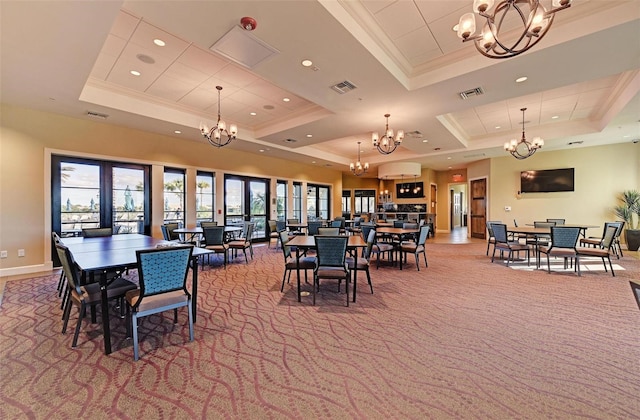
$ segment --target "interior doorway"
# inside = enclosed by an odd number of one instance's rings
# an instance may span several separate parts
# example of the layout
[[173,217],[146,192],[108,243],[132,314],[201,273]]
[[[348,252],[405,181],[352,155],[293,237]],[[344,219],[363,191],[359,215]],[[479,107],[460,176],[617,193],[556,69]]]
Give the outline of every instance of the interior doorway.
[[453,232],[455,230],[466,230],[468,221],[467,215],[468,213],[468,204],[467,183],[460,183],[458,184],[449,184],[449,230]]

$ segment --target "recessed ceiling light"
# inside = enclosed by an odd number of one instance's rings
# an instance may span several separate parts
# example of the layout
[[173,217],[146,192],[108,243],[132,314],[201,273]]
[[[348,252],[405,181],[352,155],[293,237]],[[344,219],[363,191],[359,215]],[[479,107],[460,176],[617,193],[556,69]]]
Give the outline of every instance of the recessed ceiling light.
[[525,76],[522,77],[520,77],[515,80],[516,83],[520,83],[525,81],[529,78]]
[[181,134],[181,131],[179,130],[175,130],[174,133],[177,134]]
[[447,160],[451,160],[452,158],[451,157],[447,157]]
[[305,67],[309,67],[313,65],[313,62],[311,60],[307,59],[303,60],[302,60],[301,64]]
[[442,149],[438,147],[433,149],[436,151],[438,151]]
[[155,45],[162,47],[166,45],[166,44],[163,40],[159,39],[154,39],[153,41]]
[[422,143],[426,143],[429,141],[427,139],[423,139],[422,142]]
[[256,116],[258,114],[255,112],[250,112],[251,117],[252,116]]
[[307,139],[308,138],[312,138],[314,136],[311,134],[306,134]]
[[131,74],[135,76],[140,76],[141,74],[140,72],[135,70],[131,70],[130,73]]
[[316,162],[317,161],[312,161],[312,164],[315,164]]
[[290,102],[290,98],[286,97],[284,99],[283,97],[283,102]]
[[268,110],[272,110],[276,108],[272,105],[268,104],[263,106],[263,109]]
[[498,125],[494,127],[496,128],[494,129],[499,129],[502,127]]
[[261,153],[266,151],[263,149],[259,149],[259,153],[260,151]]
[[550,118],[554,119],[558,119],[560,117],[557,115],[555,115]]

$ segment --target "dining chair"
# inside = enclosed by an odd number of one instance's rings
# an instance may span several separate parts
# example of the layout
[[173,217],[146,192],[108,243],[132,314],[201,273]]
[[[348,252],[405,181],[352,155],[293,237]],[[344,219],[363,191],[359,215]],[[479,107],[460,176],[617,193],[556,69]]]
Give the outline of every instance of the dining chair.
[[[63,314],[63,322],[62,333],[65,335],[70,317],[71,306],[74,305],[79,309],[77,322],[72,342],[72,347],[76,348],[80,329],[85,316],[87,307],[94,307],[102,302],[101,287],[99,283],[92,283],[81,286],[81,277],[76,263],[70,250],[61,243],[56,243],[55,247],[63,269],[68,286],[68,295],[65,304]],[[122,301],[125,295],[128,291],[136,289],[137,285],[121,277],[118,277],[107,283],[107,296],[108,300],[121,299],[121,312],[124,305]],[[110,316],[104,313],[100,316]]]
[[[204,248],[212,251],[216,254],[223,254],[223,262],[225,269],[228,261],[228,253],[229,247],[227,243],[225,243],[225,234],[223,226],[216,226],[203,229],[203,234],[206,244]],[[209,264],[210,262],[209,255],[207,255],[207,260]]]
[[189,340],[194,341],[192,311],[192,302],[191,295],[187,289],[187,277],[193,250],[193,246],[178,246],[163,248],[136,250],[139,282],[139,288],[126,293],[127,311],[131,315],[130,319],[134,349],[134,360],[139,360],[138,318],[174,309],[174,323],[178,322],[178,308],[187,306],[189,333]]
[[619,238],[624,226],[625,222],[621,221],[617,221],[613,222],[605,222],[603,232],[601,237],[596,237],[580,238],[580,245],[597,247],[602,245],[602,242],[605,236],[606,231],[609,226],[613,226],[617,229],[613,239],[612,248],[615,254],[618,259],[623,256],[622,251],[620,244]]
[[307,231],[308,235],[317,235],[318,233],[319,228],[323,227],[323,222],[321,221],[309,221],[308,224]]
[[253,261],[253,249],[252,244],[253,234],[255,223],[245,222],[243,232],[240,238],[230,241],[227,244],[230,251],[234,252],[234,257],[236,256],[238,250],[243,250],[245,261],[248,265],[247,249],[249,249],[251,258]]
[[362,221],[362,217],[360,216],[355,216],[353,219],[352,225],[346,230],[351,234],[355,234],[356,235],[361,233],[362,231],[361,227]]
[[509,240],[507,234],[507,229],[505,224],[499,223],[494,223],[492,226],[495,239],[494,249],[492,254],[491,261],[493,264],[496,251],[499,250],[502,256],[504,252],[507,252],[507,268],[509,263],[514,261],[514,253],[518,253],[522,251],[527,251],[527,265],[530,265],[530,245],[521,243],[517,240]]
[[382,240],[378,234],[376,234],[376,239],[372,247],[371,251],[372,255],[376,255],[376,269],[379,269],[381,255],[387,255],[387,259],[393,264],[394,260],[393,256],[395,252],[396,248],[393,243]]
[[490,245],[494,245],[495,248],[495,238],[493,233],[493,229],[491,225],[495,223],[503,223],[500,221],[495,220],[493,221],[487,221],[486,224],[487,231],[488,235],[487,244],[486,254],[488,257],[489,248],[490,250]]
[[415,259],[417,270],[420,271],[419,264],[419,255],[422,254],[425,262],[425,266],[428,267],[426,252],[425,245],[426,247],[426,240],[428,236],[430,227],[427,225],[423,225],[420,229],[418,238],[416,242],[410,241],[406,241],[401,243],[400,248],[400,268],[402,271],[402,261],[403,257],[406,264],[407,260],[407,256],[409,253],[413,254]]
[[325,235],[336,236],[340,234],[340,228],[338,227],[319,227],[317,231],[318,236],[319,235]]
[[163,235],[163,239],[167,241],[175,242],[183,244],[192,244],[188,241],[184,241],[179,237],[181,236],[173,231],[179,228],[179,223],[168,223],[161,225],[161,230]]
[[276,241],[276,249],[277,249],[279,241],[279,234],[277,226],[277,221],[275,220],[268,220],[269,236],[269,241],[268,246],[270,249],[272,242],[273,239],[277,240]]
[[565,219],[563,218],[547,218],[546,221],[555,223],[556,226],[563,225],[565,225]]
[[[281,288],[281,293],[284,290],[285,278],[288,284],[290,280],[291,272],[299,269],[304,271],[305,277],[305,283],[308,281],[307,270],[315,270],[317,262],[317,258],[315,257],[305,256],[298,258],[292,256],[292,246],[287,245],[290,240],[289,234],[285,231],[281,231],[279,232],[284,258],[284,270]],[[300,284],[298,283],[297,288],[298,296],[300,296]]]
[[105,237],[112,236],[113,232],[112,228],[108,227],[104,227],[102,228],[83,228],[82,231],[82,236],[87,238],[98,237]]
[[[580,227],[554,226],[551,227],[550,244],[545,246],[540,246],[537,251],[538,253],[537,266],[539,267],[540,254],[545,254],[547,258],[548,273],[550,273],[550,258],[551,256],[564,258],[564,268],[567,269],[569,261],[573,261],[577,256],[576,246],[580,235]],[[578,272],[580,276],[580,268],[577,260],[576,263],[576,268]]]
[[313,305],[315,305],[316,299],[316,292],[319,291],[320,279],[331,279],[338,280],[338,292],[340,289],[341,280],[345,279],[346,295],[346,306],[349,306],[349,293],[350,271],[346,263],[346,251],[349,238],[343,235],[333,236],[328,236],[316,235],[314,237],[317,259],[317,265],[314,271],[313,300]]
[[375,242],[376,234],[375,229],[369,230],[366,242],[366,246],[363,250],[361,257],[353,257],[349,256],[345,259],[349,270],[354,273],[353,280],[353,302],[356,302],[357,284],[357,271],[365,271],[372,295],[373,293],[373,287],[369,270],[370,264],[370,257],[372,253],[371,251]]
[[[303,234],[302,230],[297,226],[290,226],[288,227],[290,234],[294,235],[298,235]],[[297,218],[288,218],[286,222],[287,225],[293,225],[300,224],[300,220]]]
[[580,275],[579,264],[579,258],[583,256],[601,257],[606,273],[607,269],[605,258],[608,260],[612,276],[615,277],[615,272],[614,272],[610,257],[618,227],[615,225],[608,225],[601,243],[596,247],[576,247],[577,256],[576,257],[576,265],[578,265],[578,272]]

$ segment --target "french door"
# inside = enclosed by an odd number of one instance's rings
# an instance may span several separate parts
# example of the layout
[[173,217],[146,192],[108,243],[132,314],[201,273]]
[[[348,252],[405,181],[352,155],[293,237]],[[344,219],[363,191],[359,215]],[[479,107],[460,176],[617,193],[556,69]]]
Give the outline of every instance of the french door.
[[266,231],[268,212],[268,204],[270,199],[269,180],[260,178],[247,177],[232,175],[225,175],[224,208],[224,215],[225,225],[241,225],[246,221],[254,222],[253,240],[267,239]]

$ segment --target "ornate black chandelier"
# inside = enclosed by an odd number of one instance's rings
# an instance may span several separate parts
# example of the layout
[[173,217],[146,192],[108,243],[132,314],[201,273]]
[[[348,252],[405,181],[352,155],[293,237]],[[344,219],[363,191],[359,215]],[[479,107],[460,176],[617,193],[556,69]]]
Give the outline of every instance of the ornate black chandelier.
[[524,114],[527,108],[520,108],[523,114],[522,129],[522,135],[520,140],[514,139],[504,144],[504,149],[512,154],[516,158],[520,160],[525,159],[531,156],[540,148],[544,145],[544,140],[539,137],[534,137],[532,142],[527,142],[525,134],[525,127]]
[[361,142],[358,142],[358,150],[357,161],[354,163],[350,163],[350,171],[356,176],[361,176],[363,175],[368,171],[369,167],[369,163],[365,162],[364,164],[361,163],[360,156],[360,146]]
[[372,142],[374,147],[382,154],[389,154],[396,150],[397,146],[400,145],[404,137],[404,130],[398,130],[395,136],[393,130],[389,128],[388,120],[391,114],[385,114],[386,122],[385,132],[381,138],[379,136],[377,132],[372,133]]
[[216,86],[218,93],[218,117],[216,125],[209,129],[206,124],[202,123],[200,125],[201,134],[208,140],[211,145],[219,148],[225,146],[235,139],[238,131],[236,124],[231,124],[227,131],[225,122],[221,120],[220,105],[220,93],[223,88],[220,86]]

